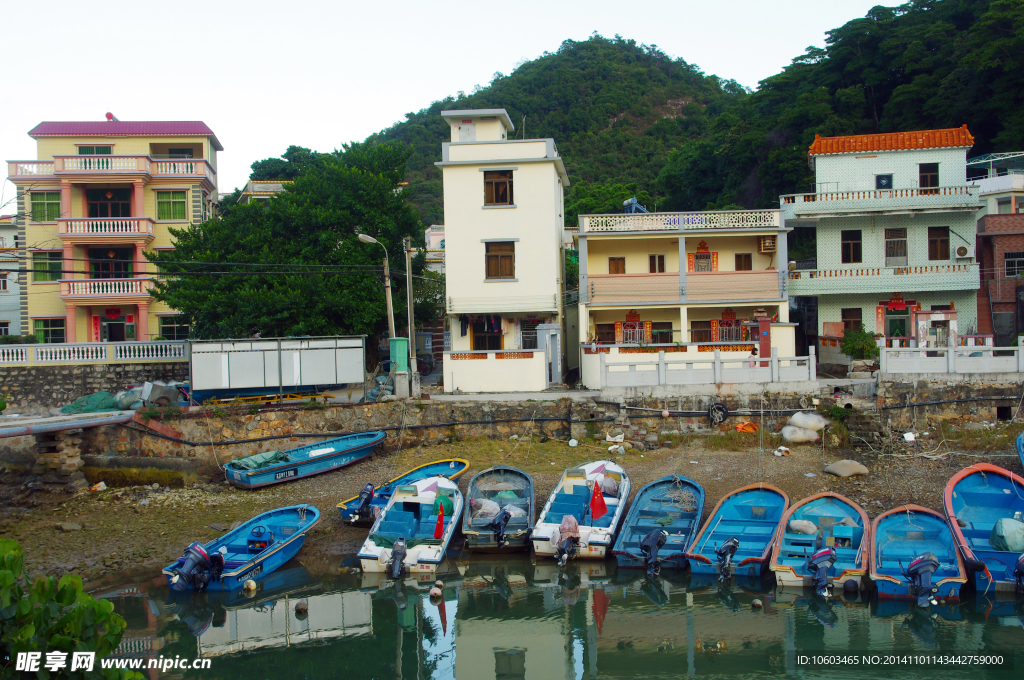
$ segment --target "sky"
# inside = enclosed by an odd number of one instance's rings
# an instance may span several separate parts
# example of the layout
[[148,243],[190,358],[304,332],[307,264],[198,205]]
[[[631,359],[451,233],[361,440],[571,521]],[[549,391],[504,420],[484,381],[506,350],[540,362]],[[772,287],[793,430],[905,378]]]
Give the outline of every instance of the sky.
[[[606,0],[485,3],[311,1],[185,2],[168,3],[109,0],[102,4],[48,0],[45,12],[35,3],[5,4],[3,46],[9,63],[0,82],[0,153],[5,160],[36,159],[35,142],[25,134],[41,121],[101,121],[109,110],[121,120],[202,120],[212,128],[225,149],[218,157],[220,191],[228,192],[245,184],[252,161],[279,156],[291,144],[326,152],[390,126],[439,99],[488,84],[496,71],[509,75],[519,64],[556,50],[565,39],[584,40],[594,32],[609,37],[620,35],[698,65],[703,71],[755,88],[759,81],[779,71],[809,46],[824,46],[825,32],[863,15],[874,5],[900,3],[859,0],[752,0],[611,2]],[[13,212],[14,186],[3,182],[0,214]]]

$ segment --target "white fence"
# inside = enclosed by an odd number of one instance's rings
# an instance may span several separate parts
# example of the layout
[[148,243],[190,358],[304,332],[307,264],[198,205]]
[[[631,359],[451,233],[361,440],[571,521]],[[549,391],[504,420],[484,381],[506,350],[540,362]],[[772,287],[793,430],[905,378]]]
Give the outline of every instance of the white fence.
[[150,342],[86,343],[66,343],[0,346],[0,365],[20,365],[102,363],[165,361],[186,361],[188,357],[188,350],[186,341],[148,341]]
[[951,339],[949,346],[941,347],[894,348],[880,347],[879,367],[882,374],[909,374],[930,373],[953,374],[1002,373],[1024,373],[1024,338],[1020,338],[1016,347],[971,346],[954,346]]
[[[443,369],[445,391],[450,393],[457,390],[464,393],[523,392],[537,392],[547,388],[549,382],[547,354],[544,350],[448,351],[444,352]],[[561,375],[552,376],[555,381],[561,380]]]
[[[723,357],[721,350],[717,349],[702,356],[692,353],[659,351],[655,354],[612,354],[598,351],[599,387],[642,387],[664,385],[698,385],[723,384],[799,382],[816,380],[814,348],[810,347],[810,356],[798,357],[779,357],[775,348],[771,357]],[[592,377],[587,383],[595,387]]]

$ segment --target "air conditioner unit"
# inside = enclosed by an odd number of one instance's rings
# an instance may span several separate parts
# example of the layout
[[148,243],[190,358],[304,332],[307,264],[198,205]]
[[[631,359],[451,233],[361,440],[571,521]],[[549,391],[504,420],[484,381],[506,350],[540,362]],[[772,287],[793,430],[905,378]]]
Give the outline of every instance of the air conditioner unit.
[[758,236],[758,252],[762,254],[769,253],[775,253],[777,249],[777,241],[776,236],[772,235],[767,236]]
[[956,248],[955,255],[957,259],[974,259],[976,256],[976,250],[975,246],[960,245]]

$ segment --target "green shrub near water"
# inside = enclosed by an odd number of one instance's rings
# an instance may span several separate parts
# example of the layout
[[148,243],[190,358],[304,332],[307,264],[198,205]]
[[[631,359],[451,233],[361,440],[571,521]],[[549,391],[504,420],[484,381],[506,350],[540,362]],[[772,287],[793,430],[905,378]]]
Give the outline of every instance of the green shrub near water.
[[[18,652],[42,652],[42,660],[37,677],[100,678],[144,679],[141,674],[123,669],[102,669],[99,659],[109,656],[120,644],[126,623],[108,600],[97,600],[83,590],[81,577],[67,574],[58,580],[51,576],[40,577],[31,585],[24,573],[22,550],[16,541],[0,539],[0,642],[4,646],[0,678],[23,677],[23,673],[15,670]],[[96,652],[96,659],[92,672],[70,671],[73,652]],[[67,654],[65,668],[54,674],[44,668],[47,652],[62,652]]]
[[877,345],[876,338],[881,336],[860,329],[856,330],[846,329],[841,342],[841,351],[852,359],[857,360],[873,359],[878,356],[879,349]]

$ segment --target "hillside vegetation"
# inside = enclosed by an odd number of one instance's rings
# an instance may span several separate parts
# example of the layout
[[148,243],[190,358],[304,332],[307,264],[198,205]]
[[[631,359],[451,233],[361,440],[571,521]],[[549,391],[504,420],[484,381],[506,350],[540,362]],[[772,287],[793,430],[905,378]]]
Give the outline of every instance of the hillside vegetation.
[[[622,199],[636,195],[650,210],[777,206],[779,194],[812,190],[814,181],[806,162],[807,148],[815,136],[968,126],[977,141],[971,154],[1024,148],[1024,0],[920,0],[895,8],[878,7],[828,34],[825,48],[810,48],[780,73],[761,82],[754,93],[732,81],[703,74],[697,66],[629,39],[594,36],[585,41],[565,41],[557,51],[520,65],[510,76],[497,73],[486,88],[437,101],[366,140],[371,143],[398,142],[410,145],[406,195],[425,223],[443,223],[441,173],[432,163],[439,160],[441,143],[449,139],[448,127],[438,114],[444,109],[507,108],[520,137],[554,137],[573,183],[566,198],[566,224],[574,224],[578,213],[620,210]],[[286,178],[300,173],[317,154],[292,146],[282,158],[254,162],[252,179]],[[757,58],[756,46],[750,46],[750,58]]]

